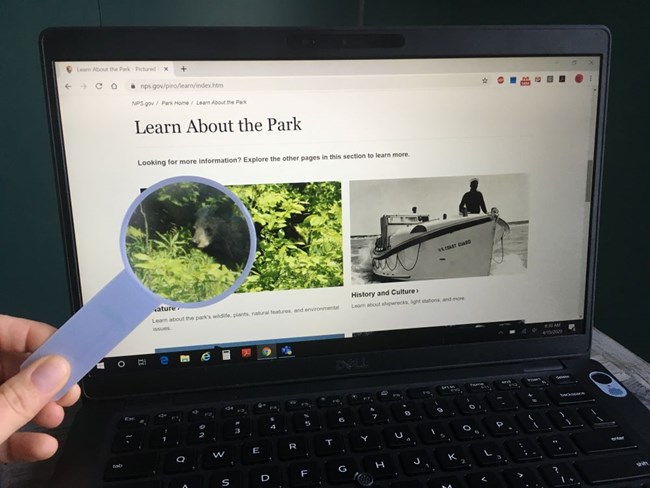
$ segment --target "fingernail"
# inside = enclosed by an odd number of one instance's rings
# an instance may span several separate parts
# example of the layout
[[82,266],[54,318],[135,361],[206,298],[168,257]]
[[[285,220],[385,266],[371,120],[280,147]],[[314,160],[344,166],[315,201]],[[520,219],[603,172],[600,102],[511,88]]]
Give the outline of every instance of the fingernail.
[[69,371],[69,367],[63,358],[54,356],[48,358],[37,367],[31,374],[31,381],[42,393],[49,393],[58,387],[62,386]]

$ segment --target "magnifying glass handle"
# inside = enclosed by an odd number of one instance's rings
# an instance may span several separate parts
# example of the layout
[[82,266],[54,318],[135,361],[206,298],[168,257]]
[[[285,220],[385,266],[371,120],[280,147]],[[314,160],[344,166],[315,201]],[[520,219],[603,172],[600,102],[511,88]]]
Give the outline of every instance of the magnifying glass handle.
[[54,354],[63,356],[71,363],[71,377],[54,399],[58,400],[72,386],[76,383],[116,346],[159,305],[159,300],[145,291],[141,285],[123,270],[62,326],[20,366],[23,368],[43,356]]

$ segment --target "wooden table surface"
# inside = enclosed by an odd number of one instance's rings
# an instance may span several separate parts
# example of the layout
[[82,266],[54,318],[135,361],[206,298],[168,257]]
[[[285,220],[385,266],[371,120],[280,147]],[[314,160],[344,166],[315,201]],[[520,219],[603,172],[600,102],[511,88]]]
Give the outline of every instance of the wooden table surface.
[[[611,372],[650,409],[650,365],[615,341],[596,329],[593,337],[592,358],[600,362]],[[43,488],[48,486],[48,481],[52,475],[57,460],[56,456],[49,460],[37,463],[19,463],[8,465],[0,465],[0,488]],[[74,417],[74,407],[68,413],[62,426],[51,431],[59,440],[65,439],[69,427]]]

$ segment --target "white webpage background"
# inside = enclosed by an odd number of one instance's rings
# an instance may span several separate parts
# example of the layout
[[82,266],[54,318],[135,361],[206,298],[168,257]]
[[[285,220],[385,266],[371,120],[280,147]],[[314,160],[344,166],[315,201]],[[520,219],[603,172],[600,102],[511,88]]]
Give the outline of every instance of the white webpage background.
[[[390,67],[390,75],[341,75],[330,62],[331,73],[299,78],[300,90],[291,76],[228,78],[224,89],[212,91],[188,90],[129,91],[135,73],[74,72],[66,78],[65,63],[57,63],[64,139],[83,298],[86,302],[123,268],[118,237],[126,209],[143,188],[169,177],[186,174],[208,177],[225,185],[279,182],[340,181],[342,185],[344,264],[345,287],[236,294],[206,309],[165,312],[164,317],[339,305],[339,310],[320,313],[240,318],[235,323],[224,320],[183,322],[165,332],[155,331],[155,312],[109,355],[147,354],[163,348],[320,335],[468,323],[520,319],[530,322],[577,319],[583,315],[589,204],[585,201],[588,163],[593,157],[597,71],[579,71],[589,76],[581,85],[572,81],[577,70],[566,69],[567,83],[560,85],[550,57],[547,71],[513,72],[505,60],[499,60],[490,73],[467,70],[468,60],[461,61],[465,72],[458,76],[439,74],[421,75],[422,61],[383,61],[381,66]],[[525,274],[359,286],[350,284],[350,180],[471,176],[527,173],[530,194],[529,209],[528,265]],[[299,155],[346,154],[409,152],[409,158],[209,165],[197,166],[139,166],[138,161],[152,160]],[[353,310],[351,292],[388,290],[399,288],[417,289],[417,298],[463,296],[464,302]],[[214,122],[246,118],[253,121],[300,119],[301,131],[277,132],[184,134],[190,119]],[[180,123],[183,134],[136,134],[135,120],[143,124]],[[509,76],[538,75],[554,74],[556,83],[526,87],[509,84]],[[245,104],[196,106],[196,101],[215,99],[246,100]],[[456,215],[461,194],[447,208],[435,210]],[[84,89],[63,87],[68,78],[90,86]],[[162,101],[191,100],[190,106],[160,105]],[[137,78],[161,77],[159,62],[156,74],[138,73]],[[73,63],[74,71],[80,66],[102,66],[102,63]],[[119,63],[125,66],[155,66],[151,63]],[[498,74],[506,76],[503,85],[495,81]],[[103,90],[92,88],[101,79]],[[113,81],[119,89],[108,90]],[[478,81],[489,75],[488,84]],[[134,101],[151,102],[147,107]]]

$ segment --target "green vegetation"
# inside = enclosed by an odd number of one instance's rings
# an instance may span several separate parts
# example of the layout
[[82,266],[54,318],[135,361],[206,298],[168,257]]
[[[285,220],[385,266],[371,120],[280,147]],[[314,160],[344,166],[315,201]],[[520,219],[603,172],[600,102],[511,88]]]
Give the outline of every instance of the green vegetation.
[[229,187],[242,201],[249,210],[258,230],[258,250],[251,273],[238,292],[243,292],[297,289],[342,286],[343,281],[341,187],[339,181],[295,184],[265,184]]
[[135,227],[130,226],[127,231],[127,256],[137,277],[148,289],[165,298],[182,303],[198,302],[208,300],[222,293],[232,285],[240,274],[214,262],[211,257],[192,246],[190,230],[186,229],[174,229],[165,234],[157,233],[158,239],[149,239],[145,233]]
[[[341,184],[337,182],[264,184],[229,187],[243,202],[251,213],[257,232],[257,251],[251,272],[238,291],[250,292],[343,286]],[[208,300],[229,288],[240,275],[241,270],[232,270],[215,262],[211,256],[200,250],[192,243],[194,221],[198,208],[218,204],[225,196],[205,185],[194,183],[178,183],[154,192],[134,213],[127,231],[126,254],[136,275],[145,286],[159,295],[174,301],[186,303]]]

